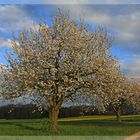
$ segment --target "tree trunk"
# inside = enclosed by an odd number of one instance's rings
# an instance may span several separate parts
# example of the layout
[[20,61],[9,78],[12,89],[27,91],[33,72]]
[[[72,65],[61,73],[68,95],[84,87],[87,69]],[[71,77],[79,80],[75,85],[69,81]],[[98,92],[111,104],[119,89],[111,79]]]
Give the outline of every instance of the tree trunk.
[[121,110],[120,109],[116,112],[117,120],[119,122],[121,122]]
[[52,107],[49,112],[49,115],[51,123],[51,128],[53,131],[57,131],[58,124],[57,123],[58,116],[59,112],[59,108],[57,107]]

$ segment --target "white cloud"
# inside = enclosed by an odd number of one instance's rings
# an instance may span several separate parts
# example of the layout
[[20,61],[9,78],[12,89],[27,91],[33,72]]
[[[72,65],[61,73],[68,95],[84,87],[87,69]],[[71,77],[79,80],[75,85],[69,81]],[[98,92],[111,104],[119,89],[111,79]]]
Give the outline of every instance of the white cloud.
[[28,13],[26,13],[26,11],[21,8],[17,6],[11,5],[8,5],[4,6],[0,6],[0,30],[2,31],[17,30],[21,29],[28,28],[33,24],[33,21],[28,17]]
[[[140,26],[140,11],[136,12],[126,15],[112,15],[108,13],[96,13],[96,11],[92,11],[94,12],[90,15],[86,17],[85,18],[85,19],[94,23],[103,25],[109,28],[112,28],[117,31],[124,36],[126,36],[126,38],[130,39],[134,39],[135,35],[137,36],[137,33],[140,33],[139,24]],[[91,11],[90,12],[91,14]]]
[[[123,61],[123,59],[120,64],[121,64],[121,68],[122,70],[127,76],[137,78],[139,77],[140,79],[140,55],[131,55],[129,60],[127,59]],[[130,59],[130,63],[129,61]]]
[[11,39],[8,39],[0,38],[0,47],[4,47],[9,48],[11,47]]
[[5,28],[0,27],[0,32],[7,32]]

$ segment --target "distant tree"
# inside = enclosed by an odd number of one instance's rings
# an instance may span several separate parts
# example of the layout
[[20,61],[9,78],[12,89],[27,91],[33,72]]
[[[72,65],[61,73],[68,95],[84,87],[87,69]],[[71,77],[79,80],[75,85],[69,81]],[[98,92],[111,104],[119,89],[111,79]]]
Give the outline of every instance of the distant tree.
[[45,23],[41,23],[28,31],[24,31],[20,33],[18,39],[14,39],[12,43],[14,54],[8,54],[7,59],[9,63],[6,69],[3,69],[4,73],[3,76],[2,89],[3,96],[8,99],[15,98],[28,95],[33,96],[40,106],[39,107],[44,107],[49,110],[50,118],[53,130],[57,130],[57,120],[60,108],[63,102],[66,102],[71,99],[74,99],[81,96],[87,95],[92,92],[100,94],[103,94],[97,91],[98,85],[102,82],[104,74],[110,74],[109,69],[109,64],[113,64],[114,60],[110,54],[109,50],[112,44],[112,38],[104,29],[100,28],[96,28],[94,31],[84,24],[85,23],[81,20],[77,22],[68,17],[69,15],[59,12],[59,14],[53,17],[53,23],[49,26]]
[[106,94],[101,98],[106,98],[108,104],[105,103],[105,105],[107,105],[111,106],[112,109],[116,115],[117,119],[117,121],[121,121],[121,116],[125,110],[126,105],[129,106],[131,106],[132,111],[136,113],[137,111],[137,114],[140,110],[139,105],[140,107],[140,83],[131,79],[131,80],[125,76],[121,74],[119,67],[113,68],[115,68],[112,72],[107,79],[108,79],[108,83],[104,88],[105,91],[106,89]]
[[130,83],[131,83],[130,97],[128,101],[128,104],[132,106],[133,108],[133,112],[136,113],[140,113],[140,82],[138,81],[133,80],[135,79],[131,79]]
[[112,109],[116,115],[117,119],[117,121],[121,122],[119,121],[121,121],[121,116],[123,113],[124,106],[129,100],[130,96],[129,89],[130,89],[129,84],[127,80],[127,78],[123,77],[117,77],[113,80],[117,80],[115,81],[116,83],[114,88],[114,92],[112,92],[109,96],[109,98],[110,102],[109,100]]
[[[129,101],[130,95],[130,84],[127,78],[121,73],[120,66],[119,66],[117,61],[113,60],[115,61],[109,62],[108,67],[106,67],[106,71],[103,76],[102,80],[99,81],[99,86],[98,91],[100,88],[100,93],[103,93],[98,95],[96,93],[95,96],[97,96],[97,102],[96,100],[95,105],[102,107],[103,112],[104,111],[110,106],[115,114],[116,114],[117,120],[117,121],[121,121],[121,119],[120,117],[122,113],[122,109],[125,103]],[[93,95],[93,99],[95,100],[95,98]],[[101,77],[100,78],[101,80]]]

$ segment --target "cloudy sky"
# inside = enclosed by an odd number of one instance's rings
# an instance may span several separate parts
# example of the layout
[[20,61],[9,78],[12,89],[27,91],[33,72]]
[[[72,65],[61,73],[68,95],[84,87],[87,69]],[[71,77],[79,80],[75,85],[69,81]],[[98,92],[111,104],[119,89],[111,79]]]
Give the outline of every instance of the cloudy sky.
[[71,16],[76,19],[82,16],[88,24],[95,26],[100,25],[104,27],[113,35],[114,39],[113,46],[111,50],[112,54],[116,56],[119,60],[121,66],[121,70],[128,76],[135,77],[140,77],[140,18],[140,1],[138,0],[79,0],[72,0],[68,2],[61,0],[53,0],[53,2],[50,0],[42,0],[38,1],[28,0],[22,0],[22,2],[18,0],[8,0],[8,2],[1,0],[0,3],[0,63],[6,64],[5,55],[6,51],[13,51],[10,47],[13,32],[16,35],[21,31],[30,27],[35,23],[37,24],[41,19],[45,19],[50,26],[51,22],[51,16],[55,15],[59,8],[65,11],[70,10]]

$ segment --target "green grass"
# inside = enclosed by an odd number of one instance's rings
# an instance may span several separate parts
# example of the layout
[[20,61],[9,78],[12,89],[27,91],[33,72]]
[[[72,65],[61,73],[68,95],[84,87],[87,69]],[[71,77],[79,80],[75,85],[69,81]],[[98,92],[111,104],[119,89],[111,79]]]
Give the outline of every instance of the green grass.
[[76,117],[59,119],[58,121],[59,125],[59,129],[58,132],[51,132],[50,130],[46,129],[47,124],[47,120],[45,119],[41,120],[37,119],[29,120],[0,120],[0,135],[11,135],[15,136],[18,135],[25,136],[42,135],[42,136],[46,135],[50,136],[51,135],[58,135],[65,136],[63,135],[83,136],[127,136],[140,131],[140,115],[130,116],[123,116],[122,118],[122,122],[120,123],[116,122],[115,117],[113,116],[104,116],[100,115],[102,116],[94,116]]

